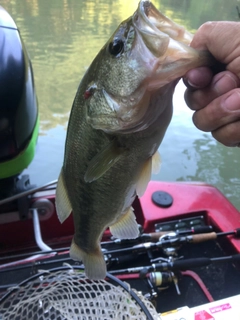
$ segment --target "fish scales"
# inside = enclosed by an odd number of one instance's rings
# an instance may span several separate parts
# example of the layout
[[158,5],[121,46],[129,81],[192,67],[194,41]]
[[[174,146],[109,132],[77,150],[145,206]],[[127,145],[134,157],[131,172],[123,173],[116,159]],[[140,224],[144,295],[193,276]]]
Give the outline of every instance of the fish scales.
[[[66,148],[72,150],[66,157],[64,164],[65,180],[67,190],[71,190],[69,196],[72,206],[82,215],[74,215],[74,223],[75,227],[78,231],[78,240],[74,240],[82,248],[86,247],[90,250],[96,247],[96,234],[100,239],[99,228],[99,216],[103,216],[101,223],[100,230],[104,231],[116,218],[111,212],[124,212],[132,203],[136,195],[135,185],[131,181],[135,182],[147,158],[157,151],[158,145],[153,149],[151,139],[154,141],[159,140],[153,135],[149,129],[146,136],[142,131],[122,136],[117,137],[118,145],[123,147],[128,150],[126,157],[122,157],[117,164],[109,169],[104,176],[91,183],[85,183],[84,178],[89,161],[106,145],[110,142],[113,137],[93,129],[90,125],[83,126],[75,123],[71,128],[79,128],[79,131],[69,129]],[[80,119],[84,117],[83,100],[75,104],[72,116]],[[158,132],[153,124],[153,129],[156,135],[161,135],[162,128]],[[166,109],[170,122],[172,109]],[[123,209],[123,204],[127,198],[130,198]],[[145,154],[143,154],[142,149],[145,144]],[[84,147],[80,149],[75,147],[79,145]],[[83,96],[83,92],[79,92],[79,96]],[[79,89],[83,91],[84,86]],[[74,190],[78,190],[77,195]],[[101,207],[103,212],[99,212]],[[85,237],[87,233],[90,237]],[[130,178],[127,181],[126,177]]]
[[101,251],[100,242],[103,233],[108,226],[114,237],[130,239],[138,236],[138,226],[131,206],[136,196],[142,196],[151,177],[152,171],[156,171],[160,165],[160,159],[157,151],[172,117],[172,97],[175,86],[180,78],[191,68],[213,63],[207,53],[194,50],[188,46],[192,36],[184,28],[176,24],[163,15],[148,1],[141,0],[137,10],[131,17],[123,21],[93,61],[83,78],[80,84],[74,100],[69,120],[65,149],[64,162],[59,178],[56,193],[56,209],[61,223],[73,212],[75,232],[70,250],[70,255],[73,259],[82,261],[85,266],[86,275],[92,279],[103,279],[106,274],[106,266],[104,257]]

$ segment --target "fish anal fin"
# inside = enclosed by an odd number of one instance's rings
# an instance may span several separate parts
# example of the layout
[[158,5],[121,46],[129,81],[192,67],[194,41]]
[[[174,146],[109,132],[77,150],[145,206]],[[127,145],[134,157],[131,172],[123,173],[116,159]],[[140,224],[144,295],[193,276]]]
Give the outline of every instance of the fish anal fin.
[[122,215],[118,220],[117,222],[110,226],[110,231],[114,237],[121,239],[134,239],[138,237],[139,235],[139,228],[132,207],[130,207],[127,212]]
[[159,151],[156,151],[154,155],[152,157],[152,173],[154,174],[158,174],[160,170],[161,166],[161,157],[159,153]]
[[124,150],[123,148],[118,147],[115,140],[113,140],[98,153],[89,163],[87,170],[85,174],[84,179],[86,182],[91,182],[96,180],[102,176],[118,161],[122,154],[123,154]]
[[139,197],[143,196],[144,193],[151,178],[152,168],[152,157],[149,157],[144,164],[140,174],[139,178],[137,182],[136,188],[136,192]]
[[70,214],[72,210],[71,204],[69,199],[65,185],[63,170],[62,168],[58,179],[58,181],[56,191],[56,209],[58,217],[61,223],[62,223],[67,219]]
[[106,265],[103,254],[102,254],[101,250],[100,245],[97,245],[97,246],[93,252],[88,253],[83,250],[75,243],[74,239],[73,238],[72,243],[70,249],[70,256],[73,260],[82,261],[84,265],[85,269],[85,273],[88,278],[93,280],[97,280],[104,279],[106,276]]

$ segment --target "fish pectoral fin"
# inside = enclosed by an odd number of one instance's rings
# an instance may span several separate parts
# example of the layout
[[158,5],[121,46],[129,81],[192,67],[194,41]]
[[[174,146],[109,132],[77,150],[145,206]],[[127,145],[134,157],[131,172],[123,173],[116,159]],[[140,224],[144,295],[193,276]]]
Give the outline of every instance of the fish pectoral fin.
[[120,158],[125,151],[123,148],[117,146],[116,142],[117,141],[113,140],[92,159],[89,163],[87,170],[85,174],[84,179],[86,182],[91,182],[96,180],[106,173]]
[[134,239],[138,237],[139,235],[139,228],[132,207],[130,207],[126,213],[122,215],[118,221],[109,227],[111,232],[114,237],[121,239]]
[[106,276],[106,265],[103,254],[102,254],[100,246],[101,245],[97,245],[96,249],[92,252],[87,253],[83,250],[76,244],[74,240],[72,240],[72,243],[70,249],[70,256],[73,260],[82,261],[85,267],[85,273],[88,278],[93,280],[97,280],[104,279]]
[[157,150],[154,155],[152,157],[152,173],[154,174],[158,174],[160,170],[161,166],[161,157],[159,152]]
[[58,181],[56,191],[56,209],[58,217],[61,223],[62,223],[67,219],[70,214],[72,210],[71,204],[69,199],[65,185],[64,174],[63,175],[63,170],[62,168],[58,179]]
[[143,196],[144,193],[151,178],[152,168],[152,157],[150,157],[144,164],[138,180],[137,183],[136,188],[136,192],[139,197]]

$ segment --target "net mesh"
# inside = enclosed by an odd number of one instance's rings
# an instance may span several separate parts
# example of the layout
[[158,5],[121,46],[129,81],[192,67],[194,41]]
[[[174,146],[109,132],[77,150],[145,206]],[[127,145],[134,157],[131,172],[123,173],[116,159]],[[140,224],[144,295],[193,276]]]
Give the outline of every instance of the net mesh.
[[[117,320],[121,319],[125,320],[129,319],[134,320],[148,319],[145,313],[132,297],[125,289],[104,280],[95,281],[91,281],[85,277],[84,273],[77,270],[71,269],[72,270],[52,272],[41,276],[23,286],[18,287],[11,291],[11,294],[0,304],[0,320],[13,320],[34,319],[43,320],[47,319],[62,320],[78,319],[85,320],[115,319]],[[153,319],[160,319],[154,307],[148,300],[141,296],[140,298],[150,313]]]

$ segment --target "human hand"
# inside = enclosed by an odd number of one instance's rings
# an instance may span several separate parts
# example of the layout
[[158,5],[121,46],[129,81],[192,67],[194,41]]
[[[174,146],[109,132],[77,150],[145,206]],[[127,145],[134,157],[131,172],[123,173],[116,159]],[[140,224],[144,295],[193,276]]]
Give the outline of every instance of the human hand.
[[214,76],[210,68],[203,67],[190,70],[185,76],[184,81],[188,88],[185,93],[185,100],[190,109],[194,110],[193,121],[197,128],[206,132],[211,132],[215,139],[227,146],[240,146],[240,22],[222,22],[209,22],[202,25],[196,33],[192,41],[191,46],[200,50],[208,50],[220,62],[226,66],[226,70],[215,75]]

